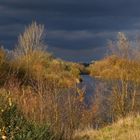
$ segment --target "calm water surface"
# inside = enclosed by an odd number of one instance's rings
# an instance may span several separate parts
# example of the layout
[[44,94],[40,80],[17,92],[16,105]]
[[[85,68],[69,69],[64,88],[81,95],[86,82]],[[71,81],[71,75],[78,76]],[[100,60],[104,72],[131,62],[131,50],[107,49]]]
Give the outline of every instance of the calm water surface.
[[91,77],[88,75],[81,75],[83,81],[79,84],[80,89],[81,88],[84,88],[85,89],[86,97],[87,102],[88,101],[92,98],[93,98],[93,96],[95,92],[95,88],[98,81],[99,80],[95,80],[97,79]]

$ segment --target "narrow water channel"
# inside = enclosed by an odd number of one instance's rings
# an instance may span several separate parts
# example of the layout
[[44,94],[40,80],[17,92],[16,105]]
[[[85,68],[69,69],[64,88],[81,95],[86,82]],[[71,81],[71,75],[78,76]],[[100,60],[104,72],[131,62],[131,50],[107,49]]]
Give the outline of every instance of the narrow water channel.
[[96,80],[88,75],[81,75],[82,81],[79,85],[80,88],[84,88],[86,96],[86,100],[89,101],[92,97],[93,99],[93,96],[95,92],[95,90]]

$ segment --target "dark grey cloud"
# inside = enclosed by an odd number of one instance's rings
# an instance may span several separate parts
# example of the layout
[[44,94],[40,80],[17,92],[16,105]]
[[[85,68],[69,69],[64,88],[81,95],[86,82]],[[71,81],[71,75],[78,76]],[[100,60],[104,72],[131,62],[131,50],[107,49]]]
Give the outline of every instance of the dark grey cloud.
[[25,1],[19,0],[11,0],[13,1],[5,0],[1,0],[1,5],[6,7],[9,8],[15,9],[19,9],[44,12],[46,11],[52,13],[64,15],[68,15],[73,16],[78,15],[78,17],[81,16],[85,15],[86,16],[92,16],[107,15],[107,14],[112,16],[121,15],[129,16],[132,15],[139,15],[139,6],[140,2],[137,0],[116,0],[118,1],[112,0],[106,0],[108,1],[102,0],[70,0],[72,1],[66,0],[24,0]]
[[33,21],[36,21],[45,25],[47,32],[46,42],[47,42],[49,51],[53,52],[57,56],[58,56],[67,60],[82,61],[88,61],[92,59],[98,59],[105,54],[105,48],[108,39],[114,39],[117,34],[117,32],[121,31],[125,32],[129,35],[134,35],[139,32],[140,28],[140,7],[139,9],[140,1],[138,0],[0,0],[0,43],[4,44],[8,48],[13,48],[17,41],[17,37],[20,33],[24,31],[24,27],[29,24]]

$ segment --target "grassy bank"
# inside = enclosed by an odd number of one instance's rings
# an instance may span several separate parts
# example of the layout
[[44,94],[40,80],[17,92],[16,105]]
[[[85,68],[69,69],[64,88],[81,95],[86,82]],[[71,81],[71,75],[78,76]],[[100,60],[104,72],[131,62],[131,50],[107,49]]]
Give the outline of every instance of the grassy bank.
[[75,135],[75,140],[140,140],[140,117],[139,115],[135,117],[133,116],[126,117],[125,119],[121,119],[117,122],[113,124],[99,130],[88,129],[81,131],[77,131]]

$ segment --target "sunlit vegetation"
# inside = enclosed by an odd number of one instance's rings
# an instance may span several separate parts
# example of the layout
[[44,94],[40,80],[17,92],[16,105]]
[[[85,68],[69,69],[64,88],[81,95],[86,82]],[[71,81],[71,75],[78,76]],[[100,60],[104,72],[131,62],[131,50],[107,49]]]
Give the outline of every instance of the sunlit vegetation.
[[109,80],[122,79],[129,81],[138,82],[140,82],[139,79],[140,81],[140,65],[139,61],[129,60],[128,60],[125,58],[120,58],[117,56],[114,55],[107,57],[100,61],[98,61],[91,65],[89,69],[91,69],[90,73],[92,77],[93,76]]
[[[124,118],[128,115],[133,114],[132,116],[140,112],[139,108],[140,106],[139,102],[140,100],[140,92],[139,94],[140,88],[140,64],[139,55],[140,53],[138,48],[132,45],[135,45],[129,41],[127,37],[123,33],[119,33],[118,38],[116,42],[111,42],[109,43],[110,51],[109,55],[104,58],[101,60],[97,61],[89,66],[90,75],[94,78],[99,80],[100,82],[100,86],[98,83],[96,90],[96,96],[95,103],[97,104],[98,108],[98,117],[100,118],[101,124],[106,123],[104,124],[108,124],[117,120],[124,120],[124,125],[123,123],[120,127],[116,124],[112,126],[105,127],[105,128],[98,131],[95,131],[91,130],[79,133],[79,134],[83,135],[80,139],[84,138],[91,139],[99,140],[102,139],[109,139],[107,140],[116,139],[124,140],[127,139],[139,139],[138,129],[139,122],[136,120],[132,120],[133,117],[131,118],[129,123],[133,122],[135,124],[131,124],[133,127],[133,133],[131,132],[131,128],[129,124],[125,124],[125,122]],[[103,119],[106,118],[105,120]],[[108,122],[107,120],[108,117]]]
[[16,48],[14,51],[14,59],[12,63],[13,63],[14,67],[19,74],[19,76],[24,76],[20,78],[28,81],[27,78],[33,79],[34,80],[38,80],[42,78],[42,80],[47,79],[47,80],[56,81],[61,86],[69,86],[74,85],[79,78],[79,69],[76,65],[72,63],[64,62],[65,61],[59,59],[55,59],[51,54],[46,51],[46,46],[44,42],[45,36],[45,30],[43,25],[38,25],[35,23],[34,23],[27,28],[26,28],[24,33],[19,36],[18,43]]
[[0,51],[0,139],[7,140],[67,140],[65,139],[71,140],[73,135],[74,131],[79,128],[83,128],[87,126],[92,122],[93,114],[91,110],[85,103],[85,91],[77,87],[77,85],[80,81],[80,74],[83,66],[79,64],[71,62],[67,62],[63,60],[56,58],[51,54],[47,50],[45,42],[45,30],[43,25],[38,24],[34,22],[26,28],[24,33],[19,36],[17,45],[11,52],[7,52],[5,49],[1,48]]
[[[124,124],[124,125],[116,123],[111,126],[107,126],[108,124],[113,123],[121,119],[122,120],[131,114],[135,115],[139,113],[140,101],[139,95],[140,87],[140,66],[139,51],[134,51],[137,49],[132,47],[131,43],[123,33],[119,33],[117,42],[110,42],[110,54],[101,60],[93,62],[89,67],[79,63],[69,62],[63,60],[55,57],[47,51],[47,46],[45,43],[45,34],[46,34],[44,26],[35,22],[25,28],[24,32],[19,36],[17,44],[12,51],[8,52],[3,48],[0,49],[0,139],[5,140],[72,140],[93,139],[97,140],[104,139],[131,139],[132,135],[128,137],[127,133],[132,132],[127,129],[134,128],[135,134],[139,136],[137,132],[139,125],[139,115],[134,122],[136,124]],[[95,87],[94,94],[87,102],[85,87],[80,88],[78,85],[81,79],[81,74],[91,74],[89,75],[99,81]],[[89,127],[90,131],[82,131]],[[116,131],[114,131],[114,127],[116,127]],[[98,131],[93,129],[101,129]]]
[[75,140],[115,140],[113,139],[118,140],[139,140],[140,138],[140,132],[139,134],[140,128],[140,116],[130,116],[124,119],[121,119],[115,123],[104,128],[99,130],[95,130],[91,129],[90,128],[82,131],[77,131],[75,134]]
[[110,54],[101,60],[97,61],[96,60],[94,64],[91,64],[89,68],[91,76],[93,76],[105,79],[124,79],[129,81],[138,82],[140,78],[139,77],[140,68],[139,53],[139,49],[131,44],[127,37],[122,33],[118,33],[118,39],[115,43],[113,42],[109,42],[109,48]]
[[42,124],[38,125],[36,122],[32,122],[32,121],[26,118],[22,111],[18,106],[17,108],[17,104],[13,102],[13,99],[9,91],[4,89],[0,89],[0,135],[1,139],[8,140],[14,140],[18,139],[19,140],[26,140],[28,139],[33,140],[38,139],[43,140],[45,136],[45,140],[49,140],[54,137],[53,136],[48,124]]

